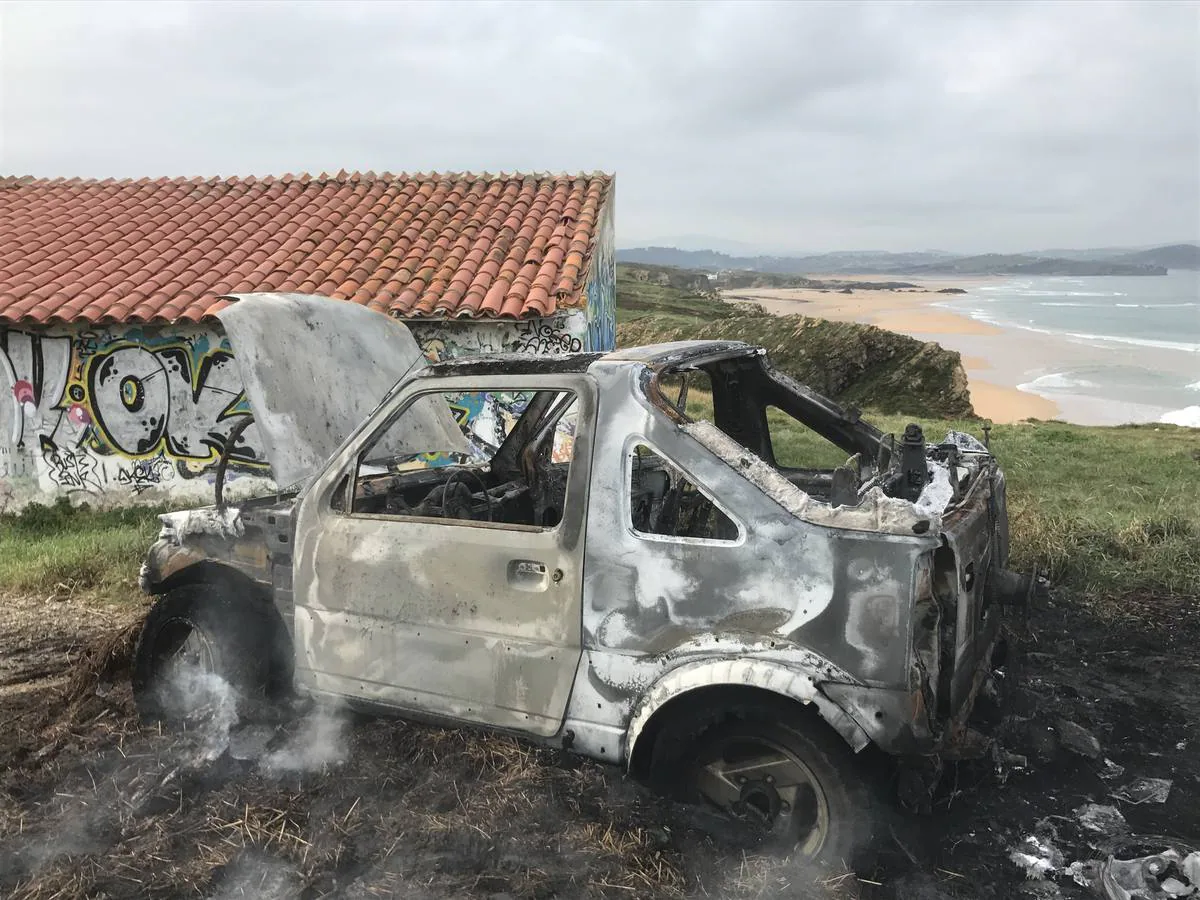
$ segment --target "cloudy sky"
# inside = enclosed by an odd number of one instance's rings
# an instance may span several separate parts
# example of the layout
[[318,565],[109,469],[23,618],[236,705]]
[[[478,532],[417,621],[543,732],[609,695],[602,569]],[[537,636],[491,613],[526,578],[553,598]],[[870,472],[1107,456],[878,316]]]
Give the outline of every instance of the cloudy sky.
[[1200,2],[1180,2],[774,3],[612,3],[462,3],[5,3],[0,6],[0,171],[43,176],[256,175],[328,170],[615,170],[620,244],[691,235],[716,236],[770,250],[941,249],[966,252],[1147,244],[1200,238]]

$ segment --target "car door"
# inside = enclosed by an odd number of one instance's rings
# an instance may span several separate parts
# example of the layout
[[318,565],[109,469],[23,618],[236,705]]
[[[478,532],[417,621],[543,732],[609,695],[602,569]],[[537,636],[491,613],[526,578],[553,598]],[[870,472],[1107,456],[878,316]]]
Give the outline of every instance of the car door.
[[[302,500],[298,515],[295,584],[296,683],[307,689],[430,714],[549,736],[560,728],[581,653],[582,540],[595,403],[594,385],[583,375],[479,379],[421,379],[376,414],[371,425],[348,444]],[[423,403],[449,403],[472,453],[486,455],[521,416],[520,398],[541,392],[572,399],[569,413],[545,425],[560,456],[567,447],[565,475],[559,462],[552,471],[563,478],[561,510],[542,504],[540,521],[518,521],[488,495],[485,516],[465,508],[478,500],[454,500],[468,490],[478,499],[492,474],[488,467],[433,447],[381,475],[372,451],[405,426],[405,415]],[[422,503],[412,502],[431,478],[436,484]],[[379,504],[380,482],[397,492]]]

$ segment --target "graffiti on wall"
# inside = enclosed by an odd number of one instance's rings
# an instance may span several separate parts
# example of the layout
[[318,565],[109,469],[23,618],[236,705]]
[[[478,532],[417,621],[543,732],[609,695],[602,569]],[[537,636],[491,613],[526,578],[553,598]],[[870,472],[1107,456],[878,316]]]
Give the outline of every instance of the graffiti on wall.
[[585,349],[588,336],[587,314],[577,309],[550,317],[521,320],[492,321],[487,323],[446,321],[412,322],[408,324],[429,361],[437,361],[473,355],[505,353],[523,353],[538,355],[579,352]]
[[587,317],[586,350],[605,352],[616,348],[616,258],[613,213],[613,203],[611,199],[605,204],[593,254],[587,286]]
[[[195,341],[173,341],[150,345],[123,343],[97,351],[86,361],[84,383],[69,385],[69,414],[93,426],[91,435],[97,450],[134,458],[164,455],[204,466],[216,462],[235,419],[250,413],[231,352],[223,347],[209,348],[207,336]],[[254,465],[257,456],[250,443],[243,441],[231,451],[231,461]]]
[[[233,426],[250,412],[227,340],[201,328],[163,334],[141,329],[115,329],[110,332],[88,331],[57,335],[0,328],[0,507],[20,493],[117,493],[134,495],[211,473]],[[230,472],[265,476],[268,470],[257,448],[257,434],[251,425],[230,451]]]

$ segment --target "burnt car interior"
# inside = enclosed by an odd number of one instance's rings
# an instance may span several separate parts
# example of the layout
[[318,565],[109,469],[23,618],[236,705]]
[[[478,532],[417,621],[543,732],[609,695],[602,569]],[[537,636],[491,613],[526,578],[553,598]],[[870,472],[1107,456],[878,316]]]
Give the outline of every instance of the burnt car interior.
[[[879,485],[887,496],[915,500],[929,479],[924,439],[918,426],[909,426],[899,447],[893,435],[883,433],[860,418],[857,410],[847,410],[814,392],[772,367],[760,353],[742,353],[692,361],[660,372],[655,382],[661,399],[687,420],[687,398],[690,389],[711,392],[714,423],[723,433],[773,466],[791,483],[815,499],[837,506],[858,506],[866,490]],[[827,468],[784,465],[778,458],[768,412],[772,407],[811,430],[849,455],[843,464]]]
[[631,523],[634,530],[642,534],[700,539],[737,540],[738,528],[722,510],[677,468],[664,460],[649,447],[639,444],[630,455],[630,501]]
[[[392,517],[417,517],[551,528],[561,521],[567,488],[575,394],[569,391],[481,391],[458,395],[427,394],[423,396],[448,404],[466,442],[467,452],[435,447],[396,455],[387,450],[387,433],[405,428],[403,412],[360,457],[351,498],[351,513]],[[491,425],[495,434],[481,435]]]

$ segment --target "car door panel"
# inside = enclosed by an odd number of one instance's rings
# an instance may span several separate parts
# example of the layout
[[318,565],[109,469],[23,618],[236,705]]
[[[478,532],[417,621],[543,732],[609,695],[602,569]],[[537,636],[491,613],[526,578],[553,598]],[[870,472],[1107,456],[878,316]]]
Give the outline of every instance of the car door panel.
[[[563,519],[553,528],[408,516],[349,514],[330,501],[378,430],[367,429],[359,441],[344,449],[301,502],[297,532],[295,609],[296,683],[307,690],[547,736],[561,727],[581,652],[582,534],[586,504],[594,389],[582,376],[556,381],[553,388],[574,390],[580,402]],[[401,392],[395,407],[405,405],[412,396]],[[382,421],[395,408],[377,414]]]

